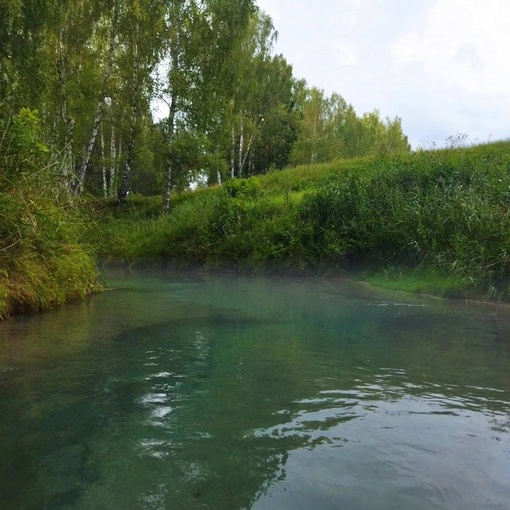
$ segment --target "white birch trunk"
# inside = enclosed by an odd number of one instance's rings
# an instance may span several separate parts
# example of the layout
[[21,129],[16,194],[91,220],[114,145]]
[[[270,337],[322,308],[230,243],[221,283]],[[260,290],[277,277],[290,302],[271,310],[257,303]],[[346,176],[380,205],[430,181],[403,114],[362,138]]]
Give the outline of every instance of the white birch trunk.
[[246,162],[247,159],[250,153],[251,148],[253,140],[254,140],[254,135],[252,135],[249,140],[249,142],[244,156],[241,162],[240,163],[239,175],[242,176],[242,171]]
[[230,172],[230,176],[232,180],[235,176],[235,127],[233,124],[232,129],[231,151]]
[[110,148],[110,156],[109,179],[108,196],[113,198],[116,182],[116,176],[117,156],[115,136],[115,130],[113,125],[111,129]]
[[242,178],[242,165],[241,165],[243,158],[244,133],[244,126],[242,117],[241,116],[240,135],[239,140],[238,161],[238,177]]
[[84,183],[87,170],[90,159],[95,143],[97,136],[99,125],[101,121],[105,103],[104,98],[101,98],[98,103],[96,110],[91,136],[87,145],[81,165],[79,171],[74,191],[76,195],[80,194],[83,190]]
[[107,175],[106,171],[105,150],[104,137],[104,133],[102,129],[100,135],[101,157],[102,180],[103,188],[103,197],[106,199],[108,196]]
[[112,33],[110,39],[110,44],[108,52],[108,57],[106,67],[103,78],[103,85],[94,118],[92,131],[79,170],[76,184],[73,190],[75,194],[80,194],[83,189],[86,174],[90,159],[96,140],[99,126],[104,112],[106,101],[106,89],[109,81],[113,66],[113,56],[115,48],[115,39],[112,27]]

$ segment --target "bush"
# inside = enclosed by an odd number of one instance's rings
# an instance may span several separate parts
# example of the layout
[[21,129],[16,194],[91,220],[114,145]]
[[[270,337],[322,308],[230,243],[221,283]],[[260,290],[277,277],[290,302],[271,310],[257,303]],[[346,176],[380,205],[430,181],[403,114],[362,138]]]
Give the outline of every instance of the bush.
[[255,198],[260,195],[261,190],[260,183],[258,179],[254,177],[251,177],[247,179],[239,179],[235,178],[230,180],[225,183],[223,187],[228,196],[232,198]]
[[301,216],[312,227],[311,252],[317,258],[347,260],[356,266],[398,264],[405,267],[428,267],[453,272],[479,286],[496,288],[506,293],[505,283],[510,275],[509,253],[510,249],[510,180],[506,159],[494,158],[489,165],[485,156],[464,150],[420,153],[405,157],[379,160],[370,171],[363,173],[345,173],[326,181],[314,192],[307,195],[302,203]]

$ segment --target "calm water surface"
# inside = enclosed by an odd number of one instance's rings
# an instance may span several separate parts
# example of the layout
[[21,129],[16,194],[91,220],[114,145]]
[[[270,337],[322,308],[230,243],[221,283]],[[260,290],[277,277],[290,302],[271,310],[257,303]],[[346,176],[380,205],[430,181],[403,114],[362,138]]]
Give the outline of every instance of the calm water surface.
[[501,307],[459,304],[371,291],[342,280],[297,279],[117,272],[104,276],[115,290],[58,310],[0,324],[0,508],[5,509],[218,509],[291,510],[510,509],[510,310]]

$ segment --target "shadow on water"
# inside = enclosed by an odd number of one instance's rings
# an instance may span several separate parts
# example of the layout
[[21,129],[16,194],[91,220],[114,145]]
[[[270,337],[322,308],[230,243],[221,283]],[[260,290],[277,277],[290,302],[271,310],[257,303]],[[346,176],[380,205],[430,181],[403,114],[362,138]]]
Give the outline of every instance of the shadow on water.
[[510,429],[508,410],[510,406],[510,319],[506,312],[412,298],[394,298],[349,285],[315,280],[214,277],[180,274],[165,277],[153,273],[133,276],[112,275],[112,286],[120,289],[64,309],[0,325],[0,453],[0,487],[4,508],[49,509],[178,509],[393,508],[507,508],[509,503]]

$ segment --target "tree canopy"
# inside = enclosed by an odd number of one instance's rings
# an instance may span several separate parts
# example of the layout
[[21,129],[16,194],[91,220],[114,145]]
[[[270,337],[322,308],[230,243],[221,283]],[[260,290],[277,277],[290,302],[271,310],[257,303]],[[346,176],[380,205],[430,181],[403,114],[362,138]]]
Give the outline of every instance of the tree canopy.
[[238,177],[246,177],[291,165],[325,162],[347,157],[410,151],[400,118],[382,120],[377,110],[359,116],[340,94],[325,95],[323,91],[295,78],[291,66],[283,55],[274,53],[277,32],[270,17],[251,0],[110,0],[101,2],[78,0],[0,0],[0,107],[5,115],[16,115],[23,107],[39,112],[41,130],[54,160],[59,162],[60,180],[72,195],[85,192],[101,196],[122,198],[129,189],[144,194],[162,194],[164,209],[170,208],[170,192],[200,178],[211,184]]

